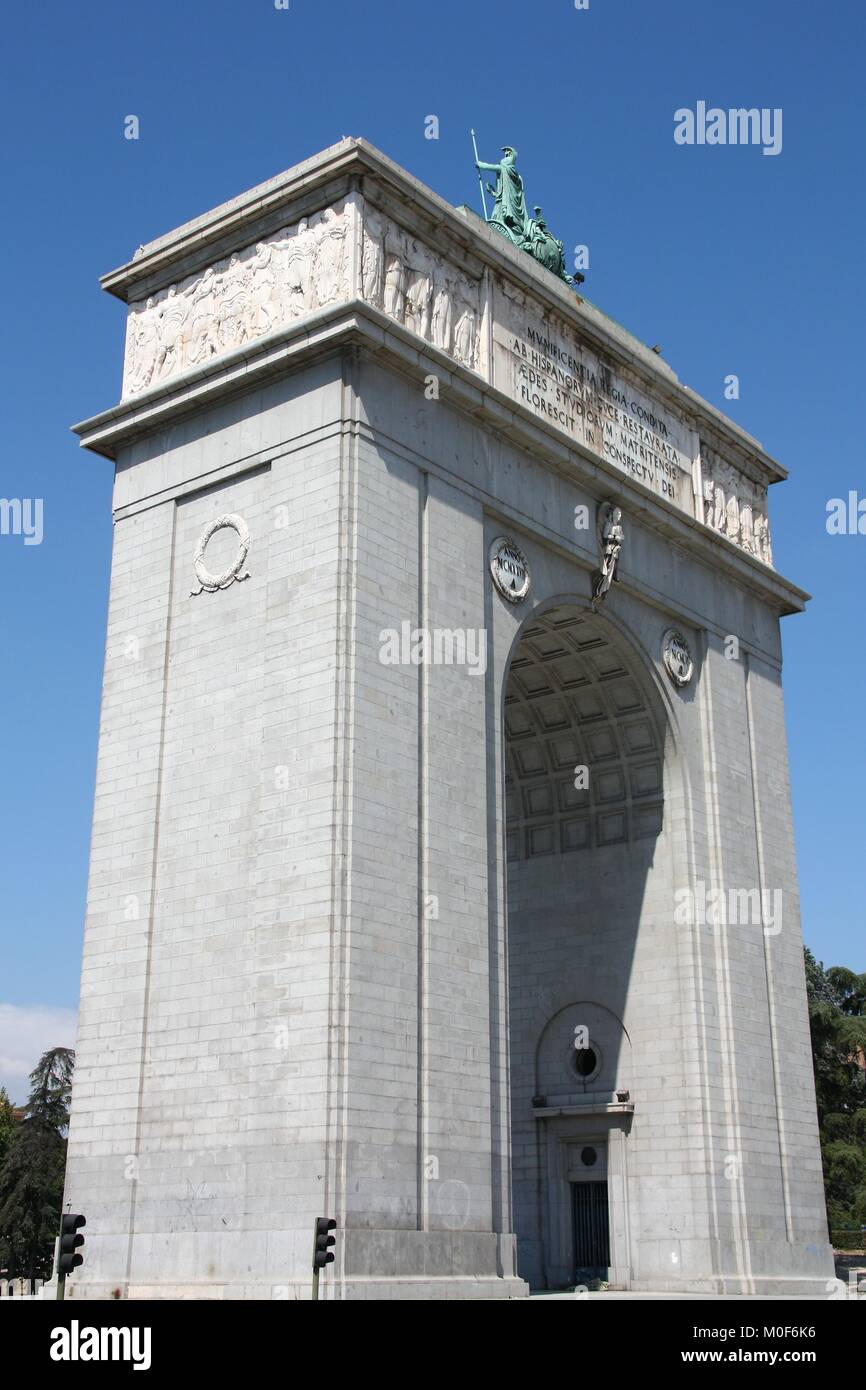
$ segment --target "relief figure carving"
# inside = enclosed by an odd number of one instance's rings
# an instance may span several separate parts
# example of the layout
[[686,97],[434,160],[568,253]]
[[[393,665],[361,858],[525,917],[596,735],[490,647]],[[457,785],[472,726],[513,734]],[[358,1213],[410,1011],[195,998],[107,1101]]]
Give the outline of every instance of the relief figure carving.
[[247,338],[254,338],[267,333],[275,321],[275,313],[273,305],[274,285],[273,251],[271,246],[263,242],[258,242],[256,249],[256,253],[250,264],[250,282],[249,299],[245,329]]
[[417,242],[413,242],[410,253],[410,262],[408,272],[408,285],[406,295],[405,326],[411,329],[425,338],[429,336],[430,323],[432,262],[430,257]]
[[769,526],[762,508],[766,506],[766,490],[715,454],[712,450],[702,445],[704,518],[706,526],[726,537],[748,553],[754,555],[768,565],[772,565]]
[[437,270],[434,280],[432,311],[432,337],[435,345],[446,352],[452,352],[452,309],[453,285],[441,270]]
[[374,213],[368,210],[364,219],[362,249],[362,285],[363,297],[370,303],[380,307],[384,288],[384,226],[380,218]]
[[319,306],[333,302],[346,290],[346,222],[339,211],[329,208],[312,220],[301,219],[296,227],[286,226],[247,250],[239,251],[141,303],[130,305],[123,394],[135,394],[189,367],[205,365],[209,360],[264,335]]
[[179,370],[183,366],[182,353],[183,330],[189,313],[189,303],[183,295],[179,295],[177,285],[170,285],[167,297],[159,308],[157,334],[158,343],[152,379],[159,379]]
[[475,362],[477,331],[477,312],[474,306],[465,298],[458,300],[459,310],[454,331],[454,356],[467,367],[474,368]]
[[316,234],[316,245],[314,282],[319,305],[324,306],[334,301],[343,287],[343,270],[345,250],[345,225],[332,208],[325,211]]
[[386,313],[401,323],[404,321],[406,274],[405,260],[406,254],[405,238],[395,229],[390,229],[385,241],[384,305]]
[[187,355],[190,364],[194,365],[207,360],[217,352],[216,318],[214,297],[217,286],[217,277],[214,269],[211,265],[205,271],[201,279],[192,291],[191,330]]

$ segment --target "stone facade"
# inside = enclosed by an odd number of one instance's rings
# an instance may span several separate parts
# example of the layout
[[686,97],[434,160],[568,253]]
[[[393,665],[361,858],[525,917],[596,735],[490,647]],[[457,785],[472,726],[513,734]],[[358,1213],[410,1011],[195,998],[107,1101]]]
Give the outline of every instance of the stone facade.
[[[67,1198],[88,1220],[87,1264],[69,1286],[73,1296],[306,1298],[314,1217],[337,1218],[337,1261],[322,1277],[326,1298],[520,1297],[532,1285],[566,1285],[579,1273],[577,1215],[589,1178],[608,1204],[606,1277],[624,1288],[813,1293],[830,1277],[809,1053],[781,698],[779,616],[802,608],[805,595],[771,569],[766,488],[785,473],[751,438],[684,387],[666,364],[465,210],[454,210],[364,142],[350,139],[146,247],[103,284],[130,305],[122,403],[78,427],[84,445],[116,459],[114,549]],[[527,565],[529,592],[515,601],[491,580],[491,547],[504,536]],[[624,534],[610,588],[595,601],[602,536],[595,520],[616,506]],[[705,910],[719,899],[755,912]],[[576,1070],[576,1028],[589,1037]]]

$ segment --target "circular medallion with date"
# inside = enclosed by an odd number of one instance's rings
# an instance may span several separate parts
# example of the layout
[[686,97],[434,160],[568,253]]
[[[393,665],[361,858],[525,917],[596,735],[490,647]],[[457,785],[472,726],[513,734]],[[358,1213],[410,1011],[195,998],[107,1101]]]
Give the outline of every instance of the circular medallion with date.
[[669,629],[665,634],[663,640],[663,660],[667,673],[674,684],[680,687],[687,685],[692,679],[694,668],[693,658],[686,639],[682,633],[675,629]]
[[503,597],[508,601],[515,604],[520,602],[528,595],[531,579],[527,559],[520,547],[511,538],[499,537],[491,544],[489,559],[490,570],[495,586]]

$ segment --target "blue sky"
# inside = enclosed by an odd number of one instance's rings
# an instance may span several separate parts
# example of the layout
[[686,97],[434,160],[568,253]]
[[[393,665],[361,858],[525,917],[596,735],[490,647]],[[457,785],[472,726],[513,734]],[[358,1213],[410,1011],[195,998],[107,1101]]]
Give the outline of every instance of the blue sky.
[[[468,130],[475,125],[484,159],[506,142],[516,145],[530,202],[541,202],[555,235],[591,247],[586,292],[602,309],[662,352],[684,381],[741,423],[790,469],[791,479],[770,492],[777,568],[815,595],[808,614],[784,621],[786,698],[805,939],[821,959],[864,969],[863,616],[866,536],[828,536],[825,525],[827,499],[866,489],[863,438],[864,71],[866,8],[855,0],[792,4],[790,0],[592,0],[586,12],[567,0],[445,0],[421,5],[389,0],[294,0],[282,11],[269,0],[143,0],[137,4],[48,2],[11,8],[4,17],[4,327],[5,440],[0,460],[0,496],[44,499],[44,539],[39,546],[0,535],[0,586],[4,663],[2,684],[0,1079],[21,1096],[37,1052],[69,1032],[77,997],[110,556],[111,464],[80,451],[67,426],[116,402],[120,386],[124,308],[98,289],[97,276],[128,258],[136,246],[347,135],[363,135],[453,203],[479,201]],[[783,152],[768,158],[756,147],[681,147],[673,141],[675,109],[709,105],[783,108]],[[724,401],[726,374],[740,376],[741,399]],[[124,117],[139,116],[140,140],[124,140]],[[438,141],[423,138],[430,113],[441,121]]]

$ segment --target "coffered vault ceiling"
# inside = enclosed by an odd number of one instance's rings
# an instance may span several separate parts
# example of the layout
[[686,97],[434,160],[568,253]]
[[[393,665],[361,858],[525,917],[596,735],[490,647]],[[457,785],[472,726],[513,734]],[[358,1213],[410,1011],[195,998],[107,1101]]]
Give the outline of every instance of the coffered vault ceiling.
[[[663,803],[662,773],[663,735],[659,718],[632,672],[637,658],[626,655],[600,620],[572,608],[551,609],[527,626],[512,661],[506,689],[505,714],[506,799],[509,861],[615,844],[655,836],[661,830]],[[575,771],[588,768],[588,785],[587,779]]]

